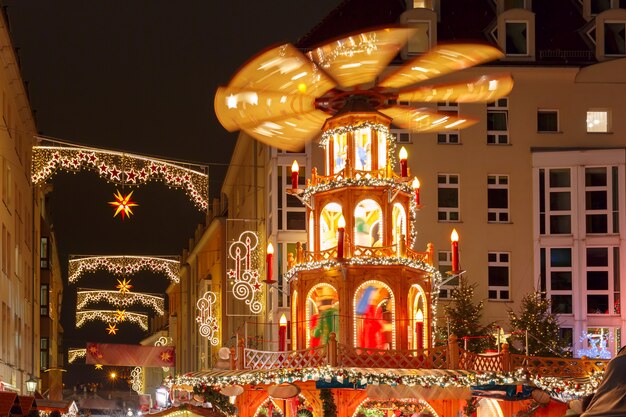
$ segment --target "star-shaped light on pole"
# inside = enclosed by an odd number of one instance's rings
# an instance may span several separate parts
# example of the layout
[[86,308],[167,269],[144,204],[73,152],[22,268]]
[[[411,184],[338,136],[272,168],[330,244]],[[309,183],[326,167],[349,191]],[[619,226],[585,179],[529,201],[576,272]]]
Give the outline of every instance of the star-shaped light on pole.
[[101,370],[103,369],[103,365],[101,364],[95,364],[95,370]]
[[122,219],[129,217],[133,214],[131,207],[135,207],[139,205],[131,200],[133,192],[132,191],[124,197],[117,189],[114,195],[115,201],[108,203],[116,208],[116,212],[115,210],[114,217],[116,217],[120,212]]
[[127,281],[124,277],[124,279],[120,281],[119,279],[117,280],[118,284],[116,287],[119,291],[120,293],[125,294],[130,291],[130,289],[134,286],[130,285],[131,280]]
[[115,323],[110,323],[106,330],[107,330],[109,335],[116,335],[116,334],[118,330]]

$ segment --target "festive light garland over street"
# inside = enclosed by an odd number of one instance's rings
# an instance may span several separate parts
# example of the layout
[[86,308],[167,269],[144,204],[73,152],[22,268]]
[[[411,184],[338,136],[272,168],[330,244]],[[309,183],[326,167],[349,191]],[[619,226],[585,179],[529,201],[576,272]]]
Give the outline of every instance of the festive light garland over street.
[[68,363],[71,364],[77,360],[78,359],[87,357],[86,356],[86,349],[84,348],[72,348],[68,350]]
[[104,270],[119,276],[125,276],[134,274],[142,270],[148,270],[152,272],[164,274],[172,283],[178,283],[179,279],[180,261],[174,257],[124,256],[100,256],[78,257],[69,259],[68,276],[69,283],[74,283],[86,273]]
[[[76,327],[79,328],[83,326],[86,322],[99,320],[108,324],[118,322],[117,318],[118,316],[116,311],[108,310],[85,310],[76,312]],[[144,331],[148,331],[148,317],[146,314],[131,312],[125,312],[124,316],[126,321],[139,325]]]
[[59,146],[59,143],[43,138],[39,139],[57,144],[53,146],[33,146],[32,181],[35,186],[48,180],[59,170],[74,172],[85,170],[95,171],[103,178],[110,182],[128,185],[137,185],[146,183],[153,180],[162,181],[169,187],[185,189],[191,201],[201,210],[206,211],[208,207],[208,175],[201,171],[187,168],[178,164],[134,154],[117,152],[94,148],[89,148],[73,146]]
[[164,298],[158,296],[134,292],[127,292],[123,294],[118,291],[108,290],[87,289],[77,291],[77,302],[76,306],[77,310],[82,310],[88,303],[106,302],[116,307],[128,307],[135,304],[140,304],[153,309],[160,316],[164,315]]

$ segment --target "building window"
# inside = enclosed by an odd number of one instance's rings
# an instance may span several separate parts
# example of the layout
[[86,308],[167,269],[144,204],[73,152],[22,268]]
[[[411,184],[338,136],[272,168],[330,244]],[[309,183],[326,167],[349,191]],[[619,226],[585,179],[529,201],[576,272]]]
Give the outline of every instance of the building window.
[[604,25],[604,51],[605,55],[609,55],[624,56],[626,53],[626,23],[622,22],[606,22]]
[[506,42],[505,47],[506,55],[528,55],[528,22],[507,21],[506,24]]
[[609,112],[605,110],[588,110],[587,113],[586,124],[587,122],[587,132],[592,133],[605,133],[609,131]]
[[509,286],[510,254],[506,252],[488,252],[488,298],[491,300],[508,300],[510,297]]
[[[285,307],[290,305],[290,297],[289,282],[284,279],[284,274],[295,265],[295,261],[297,254],[297,243],[278,243],[278,295],[277,293],[278,301],[278,307]],[[303,250],[306,250],[306,245],[302,243]]]
[[47,338],[41,338],[40,341],[40,366],[42,370],[47,370],[49,366],[49,339]]
[[610,184],[610,182],[617,181],[617,172],[612,168],[609,172],[609,167],[585,167],[585,200],[586,234],[605,234],[610,232],[617,233],[619,230],[618,225],[611,224],[618,220],[617,199],[618,190],[617,184]]
[[438,174],[438,221],[460,221],[459,196],[460,187],[458,174]]
[[422,21],[408,20],[408,26],[415,29],[416,31],[409,39],[407,45],[407,50],[408,54],[421,54],[426,52],[430,49],[431,45],[430,40],[430,21]]
[[397,143],[408,144],[412,143],[410,133],[408,130],[402,129],[391,129],[390,131],[392,135],[394,135]]
[[619,293],[619,247],[586,247],[586,290],[587,314],[620,314]]
[[487,104],[487,143],[494,145],[501,145],[509,143],[508,124],[508,98],[503,98]]
[[505,223],[509,222],[509,175],[488,175],[487,181],[488,193],[488,222],[493,223]]
[[439,270],[443,277],[443,281],[440,289],[439,298],[446,299],[452,298],[452,293],[454,289],[458,288],[459,282],[459,275],[450,276],[448,272],[452,270],[451,251],[438,251],[438,262]]
[[537,117],[537,131],[542,133],[545,132],[559,132],[558,117],[558,110],[538,110]]
[[[460,135],[458,130],[451,130],[453,131],[437,132],[437,143],[442,144],[460,144]],[[458,103],[452,102],[441,102],[437,104],[437,111],[442,114],[455,117],[458,117],[459,111]]]
[[40,246],[40,267],[43,269],[48,269],[49,267],[49,252],[48,237],[41,237]]
[[559,168],[557,169],[539,169],[539,176],[540,234],[545,235],[571,234],[571,221],[572,214],[570,168]]
[[49,316],[49,288],[48,284],[41,284],[40,289],[40,315],[43,316]]
[[504,11],[518,8],[525,9],[527,8],[526,1],[527,0],[503,0]]
[[589,0],[590,2],[590,10],[592,15],[596,15],[601,13],[611,8],[611,0]]
[[[277,168],[278,172],[277,181],[277,192],[278,208],[277,212],[278,222],[278,230],[306,230],[306,209],[298,199],[292,195],[285,192],[285,189],[292,187],[291,178],[291,166],[279,165]],[[302,163],[299,167],[298,188],[304,188],[306,177],[305,175],[306,169]]]
[[572,264],[572,248],[540,248],[542,271],[541,277],[542,281],[542,289],[545,288],[550,296],[552,313],[559,314],[572,314],[573,309],[572,304],[572,290],[573,286],[572,281],[573,277]]

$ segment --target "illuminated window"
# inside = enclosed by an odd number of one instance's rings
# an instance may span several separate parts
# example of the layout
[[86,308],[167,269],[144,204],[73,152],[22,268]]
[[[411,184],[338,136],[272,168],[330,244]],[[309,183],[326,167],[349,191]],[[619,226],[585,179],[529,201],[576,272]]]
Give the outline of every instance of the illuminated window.
[[392,226],[393,244],[398,245],[403,238],[406,242],[407,230],[407,226],[406,213],[404,208],[401,204],[397,203],[393,206],[392,218],[393,222]]
[[488,222],[493,223],[509,223],[509,175],[488,175],[487,179],[488,195]]
[[459,199],[460,186],[459,181],[459,175],[455,174],[438,174],[438,221],[451,221],[455,222],[460,220]]
[[558,110],[538,110],[537,115],[537,132],[559,132],[559,125]]
[[367,281],[358,288],[355,294],[354,303],[355,325],[355,346],[358,347],[376,349],[391,349],[395,348],[394,332],[394,311],[395,307],[393,295],[389,287],[383,283],[378,281]]
[[49,339],[47,338],[41,338],[40,341],[40,366],[42,370],[47,370],[49,366]]
[[333,172],[336,174],[343,170],[345,167],[346,161],[348,157],[347,133],[337,134],[333,136],[333,148],[334,164],[334,168]]
[[40,315],[43,316],[49,316],[49,288],[48,284],[41,284],[40,289]]
[[354,132],[355,149],[356,153],[355,158],[355,165],[356,170],[364,170],[368,171],[372,170],[372,136],[371,129],[367,128],[363,128]]
[[506,252],[488,252],[488,298],[491,300],[506,300],[510,299],[509,283],[510,281],[510,254]]
[[306,325],[307,347],[315,347],[327,344],[331,332],[335,332],[338,337],[340,307],[338,294],[335,288],[328,284],[316,284],[309,292],[306,303]]
[[328,203],[321,212],[319,221],[320,241],[320,250],[326,250],[337,246],[337,239],[338,221],[342,214],[342,209],[340,205],[336,203]]
[[382,211],[379,205],[373,200],[363,200],[356,205],[354,216],[354,243],[359,246],[374,247],[378,247],[382,246],[383,233],[382,224]]
[[509,143],[508,120],[508,98],[503,98],[487,104],[487,144],[494,145],[504,145]]
[[528,55],[528,22],[506,21],[506,43],[505,49],[506,55]]
[[587,132],[592,133],[604,133],[609,132],[609,111],[603,110],[588,110],[587,113],[586,123],[587,125]]

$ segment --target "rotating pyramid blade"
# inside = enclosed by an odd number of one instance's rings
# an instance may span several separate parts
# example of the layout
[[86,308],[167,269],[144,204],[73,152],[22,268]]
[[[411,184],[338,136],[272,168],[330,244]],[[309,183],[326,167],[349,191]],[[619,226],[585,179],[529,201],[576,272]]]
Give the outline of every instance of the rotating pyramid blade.
[[330,75],[342,87],[352,87],[373,82],[416,30],[411,28],[386,28],[378,30],[353,35],[326,44],[307,53],[310,59]]
[[241,68],[229,83],[229,87],[252,89],[259,91],[270,91],[287,94],[304,94],[314,97],[319,97],[336,85],[330,78],[296,48],[290,44],[285,44],[266,51],[253,58]]
[[321,134],[320,128],[329,115],[319,110],[314,110],[304,114],[291,116],[277,121],[266,121],[253,126],[241,128],[247,133],[258,140],[271,146],[281,149],[294,152],[301,151],[304,147],[306,143],[314,139]]
[[250,127],[266,121],[278,120],[295,115],[303,114],[315,110],[314,98],[310,96],[301,94],[285,94],[268,91],[260,91],[249,89],[242,89],[231,87],[219,87],[216,93],[214,103],[215,111],[219,121],[228,131],[234,131],[244,127]]
[[436,131],[457,130],[465,128],[474,124],[479,120],[462,116],[460,117],[448,115],[424,108],[414,108],[406,106],[394,106],[380,110],[380,112],[392,118],[392,123],[402,128],[407,129],[413,132],[429,132]]
[[403,65],[402,67],[385,77],[379,84],[381,87],[398,88],[410,85],[484,63],[492,60],[501,58],[503,55],[501,51],[491,46],[480,44],[450,44],[452,45],[440,46],[423,55],[417,57]]
[[513,87],[514,82],[510,74],[495,74],[487,75],[471,80],[432,86],[417,87],[412,89],[402,90],[398,95],[398,101],[419,102],[440,102],[444,101],[457,102],[487,102],[494,101],[509,94]]

